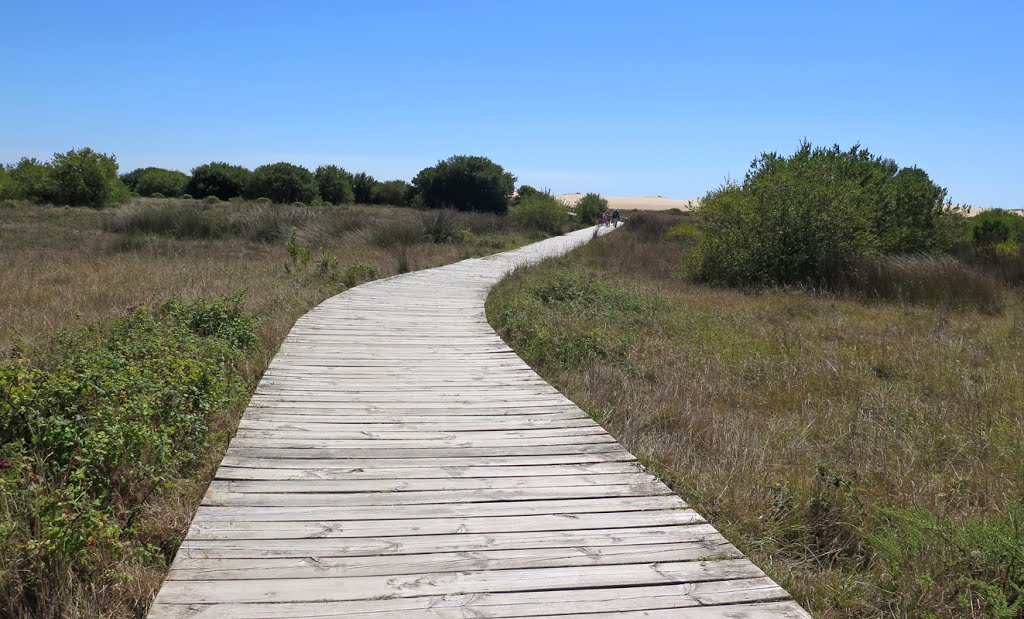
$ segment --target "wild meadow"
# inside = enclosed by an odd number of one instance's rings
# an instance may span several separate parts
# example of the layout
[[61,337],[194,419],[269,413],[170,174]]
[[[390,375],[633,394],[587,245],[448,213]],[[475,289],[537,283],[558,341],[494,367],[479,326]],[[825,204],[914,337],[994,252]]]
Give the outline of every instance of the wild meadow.
[[[783,184],[755,169],[743,185],[728,186],[704,199],[711,209],[693,215],[633,213],[624,228],[558,259],[516,273],[493,290],[488,300],[488,319],[519,354],[598,421],[817,617],[1024,617],[1024,291],[1024,236],[1017,232],[1017,216],[996,213],[970,221],[944,207],[918,173],[908,174],[930,212],[926,235],[903,219],[886,229],[868,212],[848,230],[849,255],[836,252],[824,193],[839,194],[798,162],[771,160],[768,166],[792,176]],[[864,204],[859,182],[850,182],[842,209]],[[821,166],[827,176],[843,178],[808,149],[794,157]],[[880,191],[898,173],[892,167],[875,177]],[[818,219],[792,216],[810,199]],[[822,157],[849,164],[846,155],[833,150]],[[871,170],[870,157],[853,156]]]
[[549,234],[499,214],[358,205],[299,205],[240,200],[227,201],[180,198],[131,198],[119,208],[69,208],[13,200],[0,203],[0,415],[0,615],[7,617],[140,617],[146,612],[258,379],[295,320],[321,300],[362,282],[518,247]]

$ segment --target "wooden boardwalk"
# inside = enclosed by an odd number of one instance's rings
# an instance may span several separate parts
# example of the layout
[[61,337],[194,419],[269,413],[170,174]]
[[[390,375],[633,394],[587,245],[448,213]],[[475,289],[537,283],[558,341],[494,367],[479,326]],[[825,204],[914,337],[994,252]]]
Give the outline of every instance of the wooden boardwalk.
[[152,618],[342,618],[369,619],[515,617],[792,618],[809,616],[767,577],[574,404],[541,379],[488,327],[483,308],[487,291],[513,267],[565,252],[592,237],[592,228],[502,254],[369,283],[327,300],[297,322],[261,381],[149,614]]

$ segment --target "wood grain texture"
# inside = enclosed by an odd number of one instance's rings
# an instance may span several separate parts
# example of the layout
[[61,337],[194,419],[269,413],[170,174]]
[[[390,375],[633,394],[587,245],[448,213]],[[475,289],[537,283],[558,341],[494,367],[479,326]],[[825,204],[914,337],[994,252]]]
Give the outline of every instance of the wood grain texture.
[[610,617],[807,618],[807,614],[781,589],[575,405],[535,374],[488,326],[483,310],[487,291],[513,268],[563,253],[593,237],[592,228],[502,254],[364,284],[323,302],[296,323],[260,383],[148,616],[156,618],[323,618]]

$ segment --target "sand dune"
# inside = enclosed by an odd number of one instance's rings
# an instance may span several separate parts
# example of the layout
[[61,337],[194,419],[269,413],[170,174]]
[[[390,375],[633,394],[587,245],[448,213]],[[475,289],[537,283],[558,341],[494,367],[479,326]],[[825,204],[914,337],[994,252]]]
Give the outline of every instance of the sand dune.
[[[699,199],[685,200],[675,199],[658,196],[620,197],[601,196],[608,201],[610,209],[627,210],[667,210],[673,208],[677,208],[684,211],[691,211],[699,205]],[[585,195],[581,193],[569,193],[556,196],[558,200],[568,205],[574,205]]]

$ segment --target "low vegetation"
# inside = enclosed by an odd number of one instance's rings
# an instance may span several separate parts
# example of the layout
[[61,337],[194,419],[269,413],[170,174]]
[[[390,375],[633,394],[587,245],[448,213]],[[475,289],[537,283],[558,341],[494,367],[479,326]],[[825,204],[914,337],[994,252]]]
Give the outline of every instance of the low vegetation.
[[520,355],[596,419],[818,617],[1021,617],[1024,612],[1024,409],[1024,294],[994,271],[983,272],[946,255],[879,258],[855,290],[822,291],[816,288],[762,287],[755,290],[708,286],[691,280],[692,259],[708,231],[682,215],[633,214],[622,231],[600,238],[566,257],[515,273],[492,292],[487,304],[489,320]]
[[121,208],[100,210],[41,206],[26,202],[0,203],[0,279],[6,286],[0,301],[0,600],[0,615],[19,618],[140,617],[155,593],[255,383],[295,320],[322,299],[368,280],[512,248],[546,236],[498,215],[358,206],[303,206],[237,201],[136,198]]

